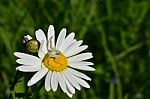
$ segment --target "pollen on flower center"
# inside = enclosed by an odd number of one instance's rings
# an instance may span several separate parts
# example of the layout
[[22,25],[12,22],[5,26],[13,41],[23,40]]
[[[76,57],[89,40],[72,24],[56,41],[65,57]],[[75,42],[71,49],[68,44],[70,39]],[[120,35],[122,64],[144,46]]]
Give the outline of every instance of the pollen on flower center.
[[48,56],[50,55],[46,54],[43,60],[44,65],[50,70],[55,71],[62,71],[67,68],[67,58],[62,54],[61,54],[57,57],[50,57]]

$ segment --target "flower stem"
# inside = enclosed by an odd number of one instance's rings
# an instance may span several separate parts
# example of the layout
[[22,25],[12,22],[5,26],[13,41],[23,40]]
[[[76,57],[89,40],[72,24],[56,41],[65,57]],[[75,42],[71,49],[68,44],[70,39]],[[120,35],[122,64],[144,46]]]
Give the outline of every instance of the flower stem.
[[117,85],[117,93],[118,99],[122,99],[122,88],[119,75],[117,68],[117,65],[113,56],[111,53],[112,52],[108,49],[106,37],[104,30],[102,26],[99,26],[98,28],[101,34],[102,45],[104,49],[106,57],[107,58],[109,63],[111,63],[112,68],[114,72],[116,78],[118,82]]
[[9,99],[12,99],[10,98],[15,99],[15,95],[14,88],[17,82],[17,77],[18,79],[17,75],[17,71],[15,77],[14,75],[14,80],[11,86],[10,87],[10,92]]
[[16,99],[15,91],[14,90],[16,85],[19,81],[18,80],[23,76],[17,71],[14,77],[14,81],[10,84],[10,92],[9,99]]
[[107,99],[114,99],[114,87],[115,87],[113,83],[110,83],[109,96],[109,98]]
[[33,94],[32,99],[37,99],[39,93],[43,86],[44,82],[44,80],[42,80],[39,85],[40,86],[35,86],[36,88],[37,89],[33,90]]

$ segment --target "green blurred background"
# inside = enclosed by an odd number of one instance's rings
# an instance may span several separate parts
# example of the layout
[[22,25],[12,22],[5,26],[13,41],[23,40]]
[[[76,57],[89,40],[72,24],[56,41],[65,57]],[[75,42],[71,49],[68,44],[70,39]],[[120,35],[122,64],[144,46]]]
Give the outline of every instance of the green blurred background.
[[12,99],[69,99],[67,95],[63,93],[60,89],[56,92],[46,92],[42,81],[31,87],[26,87],[27,82],[33,74],[26,73],[16,72],[15,68],[19,65],[15,63],[16,58],[13,54],[13,52],[18,51],[25,52],[25,48],[22,43],[23,35],[29,34],[35,37],[35,30],[40,28],[46,33],[49,25],[53,23],[57,35],[63,27],[67,28],[68,33],[72,32],[72,31],[76,33],[76,39],[83,39],[85,44],[89,45],[89,49],[87,51],[93,52],[94,58],[90,61],[93,61],[95,65],[96,71],[94,72],[84,72],[93,79],[91,82],[87,82],[91,85],[90,89],[81,88],[83,89],[80,91],[76,91],[76,93],[73,97],[73,99],[150,99],[150,0],[0,0],[0,99],[5,99],[7,98]]

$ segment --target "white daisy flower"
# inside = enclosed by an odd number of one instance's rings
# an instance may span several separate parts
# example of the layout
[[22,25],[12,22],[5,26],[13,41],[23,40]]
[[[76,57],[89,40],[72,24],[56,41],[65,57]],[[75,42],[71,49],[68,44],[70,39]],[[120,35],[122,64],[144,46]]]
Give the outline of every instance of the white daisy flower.
[[31,40],[32,39],[34,39],[29,35],[28,35],[24,36],[23,44],[24,43],[25,43]]
[[78,41],[74,39],[75,33],[70,33],[67,37],[66,34],[66,29],[64,28],[61,30],[59,35],[58,36],[56,44],[55,43],[55,33],[53,25],[50,25],[48,30],[47,37],[47,39],[44,33],[41,29],[40,29],[36,31],[36,36],[37,40],[41,43],[38,53],[38,57],[31,55],[19,52],[15,52],[14,55],[19,58],[21,58],[16,60],[17,64],[18,63],[22,65],[18,67],[15,69],[24,72],[36,72],[33,77],[29,80],[27,85],[30,86],[34,85],[36,83],[40,80],[46,75],[45,82],[45,87],[46,91],[51,91],[49,90],[56,91],[58,87],[58,85],[59,85],[63,91],[65,93],[70,97],[72,97],[75,92],[75,89],[80,90],[81,90],[81,86],[85,87],[86,88],[90,88],[90,85],[84,80],[91,80],[91,78],[90,78],[84,74],[76,70],[95,71],[94,67],[89,66],[94,64],[85,60],[90,59],[93,57],[91,52],[82,53],[80,53],[89,47],[86,45],[81,45],[83,41],[82,40]]

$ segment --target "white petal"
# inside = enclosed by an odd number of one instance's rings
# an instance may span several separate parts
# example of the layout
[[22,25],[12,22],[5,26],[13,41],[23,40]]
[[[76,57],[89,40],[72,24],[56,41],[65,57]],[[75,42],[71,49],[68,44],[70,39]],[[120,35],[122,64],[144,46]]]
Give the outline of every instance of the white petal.
[[74,75],[81,78],[88,80],[90,80],[91,82],[91,78],[90,78],[86,75],[73,69],[69,68],[68,67],[68,71]]
[[51,89],[51,76],[52,72],[50,70],[46,76],[45,83],[45,87],[46,91],[50,91]]
[[29,35],[25,36],[30,40],[33,38]]
[[42,49],[44,52],[45,53],[47,53],[47,42],[46,37],[44,33],[44,32],[40,29],[36,31],[36,36],[37,40],[41,43],[44,39],[44,43]]
[[[50,25],[48,29],[47,37],[49,37],[47,39],[48,41],[51,40],[52,46],[53,47],[55,48],[55,33],[54,26],[52,25]],[[50,48],[50,46],[47,47]]]
[[66,47],[66,46],[71,45],[69,44],[73,41],[75,34],[76,33],[70,33],[65,39],[62,43],[63,43],[59,50],[62,52],[64,52],[64,51]]
[[42,59],[43,59],[46,53],[43,53],[45,52],[41,49],[43,49],[44,41],[43,39],[40,45],[39,51],[38,52],[38,56]]
[[41,66],[42,60],[36,61],[37,60],[24,59],[17,59],[16,62],[20,64],[27,65],[32,65],[37,66],[35,65],[40,66]]
[[63,80],[62,76],[60,72],[57,72],[57,75],[58,79],[57,79],[61,88],[62,89],[65,94],[67,91],[66,85],[64,79]]
[[31,55],[19,52],[15,52],[14,55],[19,58],[26,59],[28,59],[29,61],[29,59],[37,61],[38,61],[42,60],[37,57],[32,55]]
[[35,74],[34,75],[30,80],[29,80],[27,85],[30,86],[31,86],[36,83],[44,77],[48,71],[48,69],[47,68],[43,68],[41,69]]
[[82,45],[84,46],[77,47],[70,51],[66,56],[69,57],[77,54],[83,51],[89,47],[86,45]]
[[67,89],[69,93],[73,93],[74,95],[75,91],[75,90],[73,86],[72,86],[62,72],[62,77],[64,80],[66,84]]
[[41,29],[38,29],[36,32],[36,38],[40,43],[44,40],[45,43],[46,41],[46,37],[44,33]]
[[72,45],[77,42],[76,39],[73,39],[73,40],[68,43],[69,44],[65,43],[68,45],[63,45],[62,49],[59,51],[63,52],[67,49]]
[[88,52],[86,53],[84,53],[73,56],[68,58],[68,61],[80,61],[89,59],[93,57],[92,54],[93,53]]
[[57,90],[58,84],[57,75],[55,71],[53,73],[52,71],[51,82],[51,86],[53,91],[55,92]]
[[27,41],[31,40],[33,38],[29,35],[25,35],[27,36],[24,36],[24,40]]
[[68,92],[67,91],[67,95],[71,98],[72,98],[73,94]]
[[69,53],[77,47],[78,47],[84,42],[81,40],[79,41],[77,41],[65,50],[63,53],[67,55]]
[[83,65],[95,65],[91,62],[83,61],[74,62],[70,61],[69,63],[68,61],[68,64],[75,65],[75,66],[78,65],[78,66]]
[[79,66],[75,66],[69,65],[70,67],[81,70],[90,71],[95,71],[95,68],[88,66],[83,66],[85,65]]
[[72,76],[68,70],[65,70],[63,73],[68,80],[72,85],[72,87],[73,85],[76,89],[81,90],[81,88],[77,82],[76,80],[75,82],[75,80]]
[[27,66],[23,65],[18,67],[15,69],[23,72],[33,72],[38,71],[42,68],[38,66]]
[[90,88],[90,86],[87,82],[82,79],[77,77],[72,74],[71,74],[74,79],[82,86],[86,88]]
[[57,39],[56,48],[59,49],[60,49],[60,48],[62,45],[62,43],[65,39],[66,33],[66,29],[64,27],[60,32]]

